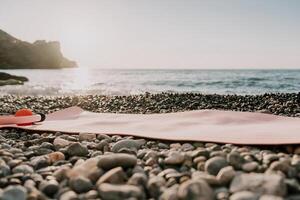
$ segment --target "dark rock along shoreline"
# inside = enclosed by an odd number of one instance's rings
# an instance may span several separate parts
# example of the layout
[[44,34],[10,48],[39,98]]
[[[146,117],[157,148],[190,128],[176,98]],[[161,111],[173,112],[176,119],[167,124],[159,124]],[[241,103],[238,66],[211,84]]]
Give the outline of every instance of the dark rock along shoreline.
[[9,85],[20,85],[25,84],[23,83],[29,81],[29,79],[25,77],[21,76],[10,75],[10,74],[4,72],[0,72],[0,86]]
[[[233,200],[251,199],[256,200],[286,199],[293,200],[300,199],[300,149],[297,145],[287,146],[240,146],[228,144],[219,144],[200,142],[178,142],[143,139],[139,138],[89,134],[69,135],[58,133],[31,132],[14,129],[0,129],[0,195],[2,199],[91,199],[194,199],[208,200],[213,199],[224,200],[228,199]],[[189,93],[181,94],[172,94],[168,93],[156,94],[147,93],[143,95],[127,96],[71,96],[60,97],[0,96],[0,113],[12,113],[21,108],[30,108],[36,112],[46,113],[75,105],[94,112],[148,113],[173,112],[201,109],[212,109],[262,112],[294,117],[300,117],[300,93],[252,95],[241,96],[237,95],[206,95]]]

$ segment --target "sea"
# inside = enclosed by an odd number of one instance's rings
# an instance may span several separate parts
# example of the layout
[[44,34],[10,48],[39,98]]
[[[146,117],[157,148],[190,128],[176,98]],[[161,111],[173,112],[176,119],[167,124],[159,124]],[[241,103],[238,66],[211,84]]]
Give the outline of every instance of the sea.
[[0,70],[0,72],[5,72],[16,75],[25,76],[30,80],[23,85],[9,86],[4,86],[0,87],[0,95],[12,94],[17,95],[44,95],[51,96],[74,95],[124,95],[143,94],[147,92],[153,93],[170,92],[176,92],[180,93],[189,92],[208,94],[234,94],[241,95],[271,93],[296,93],[300,92],[300,70],[203,70],[181,69],[124,69],[98,69],[81,67],[79,68],[69,69],[41,70],[37,69],[7,70]]

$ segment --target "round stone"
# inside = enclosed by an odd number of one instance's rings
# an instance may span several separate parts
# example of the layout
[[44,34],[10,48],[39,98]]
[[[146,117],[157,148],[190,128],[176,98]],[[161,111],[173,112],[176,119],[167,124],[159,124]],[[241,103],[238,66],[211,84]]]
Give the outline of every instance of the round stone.
[[234,194],[230,196],[230,200],[258,200],[258,195],[252,192],[248,191],[242,191],[240,192],[234,193]]
[[227,155],[227,159],[228,163],[236,169],[241,169],[242,164],[245,162],[244,158],[240,155],[241,154],[235,151],[233,151]]
[[9,175],[11,172],[10,167],[2,160],[0,160],[0,177],[4,177]]
[[77,200],[78,199],[77,194],[73,191],[68,191],[66,192],[65,192],[61,195],[59,199],[62,200]]
[[209,173],[209,174],[216,175],[217,175],[220,170],[225,167],[228,166],[227,160],[222,157],[216,156],[218,157],[214,157],[209,159],[205,162],[205,171]]
[[228,166],[223,168],[218,172],[217,176],[217,180],[222,184],[226,184],[230,182],[231,182],[231,181],[234,177],[236,173],[232,166]]
[[103,151],[107,149],[109,149],[109,144],[105,138],[104,140],[102,140],[98,143],[96,144],[95,148],[98,150]]
[[181,149],[184,151],[191,151],[195,149],[195,148],[192,144],[188,143],[184,143],[183,145],[182,143]]
[[163,193],[162,194],[159,199],[162,200],[174,200],[178,199],[177,195],[178,185],[173,185],[172,187],[165,189]]
[[98,188],[99,193],[102,198],[103,199],[112,200],[133,198],[134,199],[144,199],[143,196],[142,190],[139,187],[131,185],[118,185],[106,183],[102,183]]
[[171,151],[168,156],[165,160],[165,164],[171,165],[175,165],[182,164],[184,162],[184,158],[185,158],[183,154],[180,152],[175,151]]
[[68,145],[72,144],[72,142],[64,139],[60,137],[56,137],[53,142],[54,147],[57,149],[63,148],[68,146]]
[[122,167],[117,167],[108,171],[100,177],[98,181],[97,180],[97,185],[99,185],[103,183],[120,184],[125,183],[126,179],[127,181],[127,176],[125,172],[124,172]]
[[126,140],[121,140],[115,143],[112,147],[112,151],[116,153],[120,152],[120,150],[125,148],[127,149],[138,150],[141,146],[145,144],[145,140],[141,139],[142,140],[124,139]]
[[65,160],[65,155],[63,153],[59,152],[53,152],[47,155],[48,158],[50,163],[54,163],[61,160]]
[[230,185],[230,193],[234,193],[247,190],[255,193],[264,194],[268,194],[278,196],[283,196],[286,194],[287,190],[287,186],[284,180],[283,176],[282,176],[278,174],[274,174],[252,173],[242,173],[235,176]]
[[41,182],[39,186],[39,190],[43,192],[45,194],[50,197],[52,197],[56,194],[59,189],[59,185],[57,181],[53,179],[54,180],[45,181]]
[[[284,198],[280,196],[269,195],[265,194],[265,195],[260,196],[259,200],[284,200]],[[299,199],[300,196],[299,196],[295,198],[289,198],[292,200],[294,199],[295,200]]]
[[164,187],[165,189],[166,182],[164,178],[159,176],[154,176],[150,178],[148,182],[147,186],[150,196],[154,198],[154,199],[158,199],[158,198],[163,191]]
[[30,162],[30,163],[34,168],[36,170],[49,166],[50,163],[49,162],[47,157],[45,156],[36,156],[38,157],[33,157]]
[[242,170],[246,172],[252,172],[256,170],[258,168],[259,164],[257,162],[253,161],[251,162],[249,162],[242,165]]
[[3,190],[3,191],[2,195],[1,200],[26,200],[27,196],[27,191],[25,187],[21,186],[17,185],[19,186],[9,186]]
[[93,188],[93,185],[89,179],[82,176],[80,176],[70,179],[69,184],[72,189],[76,192],[79,193],[83,193],[87,192]]
[[179,186],[178,193],[178,197],[181,199],[194,199],[209,200],[213,200],[214,198],[213,190],[210,187],[204,180],[198,179],[200,180],[190,180],[183,183]]
[[13,168],[12,172],[15,173],[19,173],[30,174],[34,172],[33,168],[31,166],[24,164],[20,165],[19,165],[14,168]]
[[94,133],[79,133],[79,140],[82,141],[92,141],[96,139],[96,134]]
[[106,170],[114,168],[119,166],[125,168],[133,167],[136,165],[137,161],[137,160],[136,156],[123,153],[117,153],[119,154],[114,154],[104,155],[100,157],[98,163],[98,167],[99,167]]
[[53,149],[54,147],[54,145],[48,142],[44,142],[39,146],[42,148]]
[[77,143],[74,143],[69,146],[68,146],[66,151],[68,155],[73,156],[84,156],[88,155],[89,151],[88,151],[87,147],[83,146],[81,143],[75,142]]
[[284,161],[275,161],[270,164],[269,170],[276,171],[280,171],[286,174],[288,174],[289,169],[291,168],[290,165],[290,161],[286,160],[282,160]]
[[158,147],[161,149],[168,149],[169,147],[170,146],[164,143],[158,143]]
[[134,173],[130,178],[128,181],[128,184],[131,185],[141,186],[145,188],[147,184],[148,179],[146,175],[143,173]]
[[89,192],[85,193],[84,198],[85,199],[97,199],[99,194],[98,195],[98,191],[94,190],[90,190]]

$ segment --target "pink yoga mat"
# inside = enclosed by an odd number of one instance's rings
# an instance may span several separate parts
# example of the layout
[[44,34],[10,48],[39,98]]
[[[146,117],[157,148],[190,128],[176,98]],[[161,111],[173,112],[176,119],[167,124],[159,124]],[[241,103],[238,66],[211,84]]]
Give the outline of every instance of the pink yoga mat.
[[245,112],[210,110],[203,110],[161,114],[125,114],[99,113],[87,112],[75,106],[70,108],[49,114],[44,122],[30,126],[2,125],[0,127],[15,127],[25,129],[43,131],[58,131],[72,133],[84,132],[108,134],[129,135],[147,138],[180,141],[199,141],[223,143],[258,145],[300,144],[300,118],[285,117],[268,114]]

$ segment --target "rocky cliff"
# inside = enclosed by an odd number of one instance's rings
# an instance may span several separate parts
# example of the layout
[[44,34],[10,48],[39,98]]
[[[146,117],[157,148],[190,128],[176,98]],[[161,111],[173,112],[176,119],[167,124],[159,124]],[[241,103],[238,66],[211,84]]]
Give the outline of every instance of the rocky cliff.
[[39,40],[33,43],[22,41],[16,38],[1,30],[0,31],[0,69],[45,69],[68,68],[77,66],[76,62],[70,60],[64,57],[61,52],[60,47],[60,43],[55,41],[56,42],[47,42],[43,40]]

